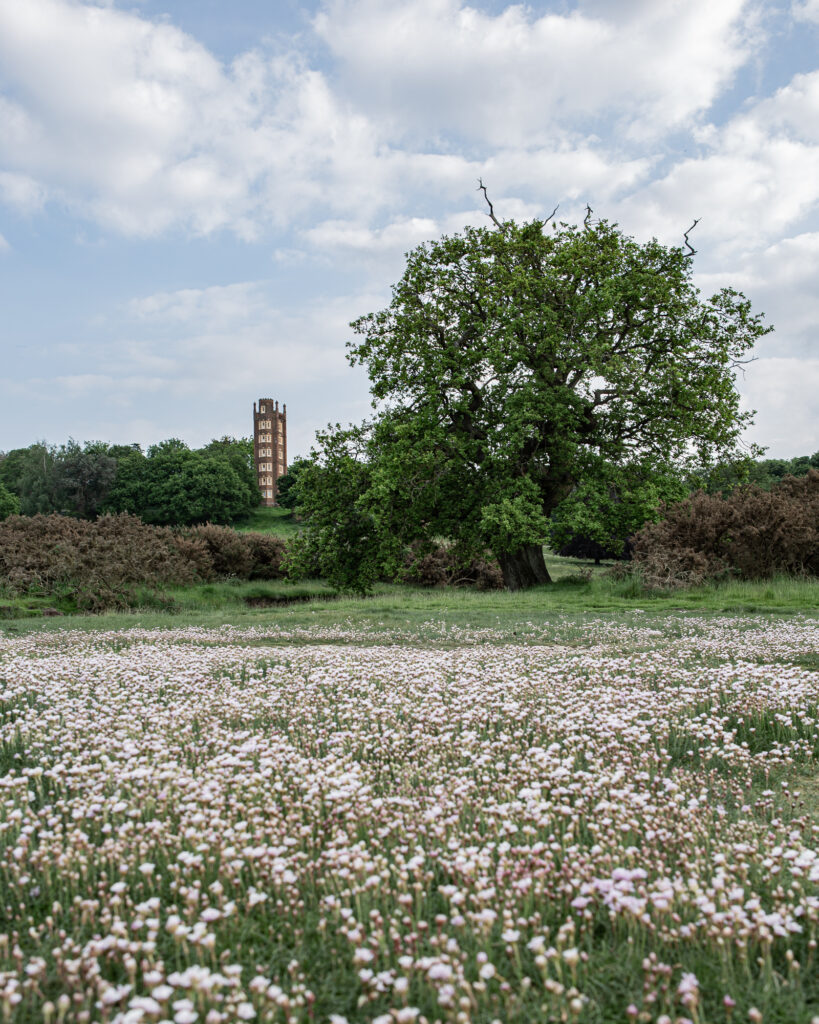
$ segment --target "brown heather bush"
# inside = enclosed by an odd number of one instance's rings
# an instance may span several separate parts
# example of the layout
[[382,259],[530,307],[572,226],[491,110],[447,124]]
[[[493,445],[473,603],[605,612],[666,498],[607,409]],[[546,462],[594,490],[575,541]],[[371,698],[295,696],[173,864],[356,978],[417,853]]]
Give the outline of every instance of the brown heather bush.
[[212,563],[211,578],[233,577],[240,579],[277,579],[283,576],[282,562],[286,546],[282,539],[259,533],[239,533],[230,528],[211,523],[186,529],[181,535],[203,544],[210,555]]
[[104,516],[94,522],[51,514],[31,517],[12,516],[0,523],[0,581],[14,593],[34,592],[74,598],[78,607],[88,610],[129,606],[138,587],[155,588],[163,585],[192,583],[208,571],[210,559],[203,544],[192,539],[181,538],[171,529],[145,525],[138,517],[126,514]]
[[251,553],[252,563],[250,579],[261,579],[265,580],[280,579],[286,574],[283,565],[287,548],[286,544],[281,538],[265,534],[252,532],[243,534]]
[[54,514],[30,517],[12,516],[0,522],[0,585],[17,594],[36,593],[73,600],[80,609],[95,611],[132,606],[143,591],[155,591],[169,585],[184,585],[217,578],[270,579],[282,577],[283,541],[260,534],[239,534],[226,527],[207,525],[182,531],[144,524],[138,517],[125,513],[101,517],[92,522]]
[[252,565],[252,557],[250,549],[243,536],[230,528],[209,523],[188,528],[182,532],[182,536],[202,543],[210,556],[211,562],[208,579],[232,577],[242,579],[249,578]]
[[414,544],[406,556],[404,567],[400,575],[401,581],[420,586],[473,586],[480,590],[502,589],[504,585],[500,567],[495,559],[474,557],[465,565],[460,564],[452,550],[440,545],[430,549]]
[[787,477],[768,492],[752,486],[738,488],[724,496],[697,492],[684,501],[666,509],[662,520],[644,527],[634,538],[634,565],[648,587],[667,589],[698,584],[723,578],[764,579],[780,574],[819,575],[819,472],[811,469],[805,477]]

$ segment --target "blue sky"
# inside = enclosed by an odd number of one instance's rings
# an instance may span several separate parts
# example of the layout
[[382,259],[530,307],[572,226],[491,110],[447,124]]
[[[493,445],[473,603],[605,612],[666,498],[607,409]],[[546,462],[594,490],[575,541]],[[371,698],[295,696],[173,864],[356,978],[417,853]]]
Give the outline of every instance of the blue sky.
[[359,421],[369,410],[367,380],[344,360],[349,320],[385,305],[409,247],[486,218],[475,183],[482,176],[501,215],[522,218],[548,213],[558,201],[563,218],[579,221],[585,202],[638,238],[676,243],[696,216],[697,281],[706,293],[726,283],[742,289],[775,326],[738,382],[745,404],[758,412],[748,437],[782,457],[815,452],[819,442],[819,0],[585,0],[521,5],[453,0],[278,0],[0,1],[0,451],[46,438],[149,443],[175,435],[196,446],[215,436],[250,433],[252,402],[263,394],[287,403],[290,456],[307,452],[316,429],[330,422]]

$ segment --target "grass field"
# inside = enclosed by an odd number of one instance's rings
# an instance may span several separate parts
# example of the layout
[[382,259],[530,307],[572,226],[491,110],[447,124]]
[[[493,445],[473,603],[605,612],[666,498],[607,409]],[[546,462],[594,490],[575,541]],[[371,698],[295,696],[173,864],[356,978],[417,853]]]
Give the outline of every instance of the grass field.
[[236,529],[242,532],[256,532],[269,533],[287,540],[298,532],[299,526],[294,519],[290,510],[276,507],[272,508],[260,507],[245,519],[236,524]]
[[[16,1022],[265,1021],[489,1024],[493,1022],[810,1022],[819,1015],[819,772],[819,615],[715,613],[661,605],[598,610],[569,602],[583,588],[568,583],[551,591],[519,595],[387,589],[370,599],[310,602],[283,607],[198,609],[169,614],[9,622],[0,627],[0,910],[8,937],[0,936],[0,995],[5,1018]],[[796,600],[781,580],[766,601]]]
[[[631,580],[619,582],[605,576],[605,566],[596,567],[580,561],[550,556],[547,561],[556,584],[522,593],[380,585],[370,597],[335,596],[322,581],[305,581],[294,585],[285,581],[231,581],[168,589],[160,596],[145,594],[141,606],[132,611],[90,616],[70,615],[70,624],[82,628],[121,628],[129,625],[162,626],[185,623],[207,626],[276,621],[287,627],[331,624],[349,618],[378,630],[400,630],[433,619],[449,627],[504,629],[511,638],[531,620],[562,613],[579,616],[602,612],[623,613],[639,609],[661,615],[679,612],[793,614],[819,611],[819,581],[786,577],[760,582],[732,582],[667,593],[646,593]],[[0,631],[65,628],[65,618],[43,618],[43,609],[61,605],[51,596],[0,596]]]

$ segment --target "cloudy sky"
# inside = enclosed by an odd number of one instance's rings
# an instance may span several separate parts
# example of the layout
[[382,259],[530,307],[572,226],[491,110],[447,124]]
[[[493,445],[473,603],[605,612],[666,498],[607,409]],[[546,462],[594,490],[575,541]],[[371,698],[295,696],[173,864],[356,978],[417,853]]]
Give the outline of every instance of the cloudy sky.
[[367,380],[344,360],[349,319],[384,306],[410,246],[486,220],[476,183],[483,176],[500,214],[525,219],[559,207],[563,218],[577,222],[586,203],[630,234],[676,244],[696,216],[697,281],[707,293],[728,282],[744,291],[775,326],[738,383],[747,405],[759,411],[750,437],[781,458],[819,450],[819,0],[556,0],[522,5],[493,0],[97,0],[0,0],[0,451],[45,438],[148,443],[175,435],[196,446],[215,436],[249,434],[253,399],[266,395],[287,403],[291,456],[308,450],[315,430],[330,421],[358,421],[369,409]]

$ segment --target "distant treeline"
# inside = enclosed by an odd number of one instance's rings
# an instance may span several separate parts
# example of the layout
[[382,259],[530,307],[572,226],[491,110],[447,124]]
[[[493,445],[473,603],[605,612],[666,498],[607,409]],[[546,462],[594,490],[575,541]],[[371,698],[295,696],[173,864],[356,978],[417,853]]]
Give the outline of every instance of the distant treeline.
[[29,516],[55,513],[92,520],[105,513],[127,512],[140,517],[146,523],[158,525],[188,525],[207,522],[228,524],[246,515],[261,503],[253,462],[252,440],[224,437],[196,450],[175,438],[150,446],[144,453],[139,445],[109,445],[103,442],[78,443],[72,440],[60,446],[39,443],[0,454],[0,519],[16,512]]
[[715,467],[702,482],[695,480],[692,490],[699,488],[710,494],[731,491],[737,486],[750,484],[755,485],[765,491],[770,491],[773,486],[779,483],[787,476],[804,477],[811,468],[819,470],[819,451],[810,456],[800,456],[790,459],[766,459],[736,464]]
[[[248,515],[261,501],[254,470],[252,439],[223,437],[195,450],[173,438],[143,449],[138,445],[110,445],[103,442],[69,443],[57,446],[41,443],[0,453],[0,520],[15,512],[28,516],[56,513],[90,521],[105,513],[130,513],[155,526],[185,526],[208,522],[228,525]],[[575,489],[551,517],[548,543],[559,553],[589,558],[618,558],[631,552],[627,539],[661,515],[661,507],[673,505],[700,489],[708,494],[729,493],[739,486],[751,484],[766,492],[789,476],[803,478],[811,468],[819,469],[819,452],[790,459],[765,459],[714,467],[707,475],[695,477],[676,472],[645,474],[635,467],[617,469]],[[279,504],[299,513],[304,491],[312,484],[325,487],[322,471],[317,482],[310,459],[296,459],[279,483]]]
[[728,465],[718,465],[705,474],[689,474],[669,469],[665,474],[642,472],[638,466],[615,469],[575,488],[553,514],[550,521],[549,542],[553,550],[562,555],[597,560],[631,557],[631,539],[645,524],[655,522],[663,517],[663,509],[671,507],[698,492],[728,497],[739,488],[749,488],[769,492],[789,477],[804,479],[811,468],[819,470],[819,451],[811,456],[801,456],[789,460],[781,459],[748,460]]

